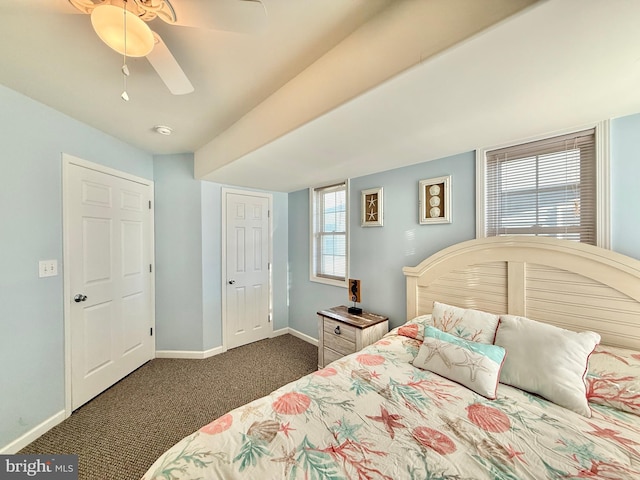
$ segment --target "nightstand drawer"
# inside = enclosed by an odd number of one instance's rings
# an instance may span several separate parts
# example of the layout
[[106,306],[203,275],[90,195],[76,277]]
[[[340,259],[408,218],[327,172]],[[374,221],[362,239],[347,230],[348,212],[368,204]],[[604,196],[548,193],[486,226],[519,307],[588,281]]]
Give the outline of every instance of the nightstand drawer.
[[325,336],[333,336],[340,337],[355,344],[356,338],[356,328],[347,324],[330,319],[325,317],[324,323],[324,327]]
[[329,319],[325,319],[324,326],[324,347],[344,355],[356,352],[356,333],[355,328]]
[[344,355],[338,353],[328,348],[324,348],[323,350],[324,356],[324,365],[328,365],[330,363],[343,357]]
[[344,356],[358,351],[381,338],[388,330],[388,317],[365,312],[358,315],[350,315],[346,306],[340,306],[318,312],[318,329],[319,335],[318,348],[318,364],[320,368]]
[[347,355],[356,351],[356,343],[348,340],[339,336],[333,335],[327,335],[325,331],[324,343],[324,347],[335,351],[343,355]]

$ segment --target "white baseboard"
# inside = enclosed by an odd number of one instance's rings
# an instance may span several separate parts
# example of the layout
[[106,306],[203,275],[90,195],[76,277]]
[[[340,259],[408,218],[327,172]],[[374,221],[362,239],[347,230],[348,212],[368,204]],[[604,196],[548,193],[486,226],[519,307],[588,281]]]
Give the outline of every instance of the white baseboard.
[[275,337],[284,335],[290,333],[288,327],[286,327],[281,329],[275,330],[271,333],[270,338],[274,338]]
[[35,427],[18,438],[0,449],[0,454],[14,454],[38,438],[52,428],[62,422],[66,417],[65,412],[63,409]]
[[[225,352],[226,350],[222,345],[205,351],[188,351],[166,350],[157,350],[154,358],[194,359],[204,359]],[[315,346],[319,345],[317,339],[291,328],[287,327],[273,331],[270,336],[271,338],[287,334],[290,334]]]
[[290,334],[315,346],[318,346],[318,340],[314,338],[296,330],[289,327],[285,327],[285,328],[277,330],[272,333],[271,337],[274,337],[286,334]]
[[224,352],[225,350],[223,346],[219,346],[205,351],[187,351],[165,350],[157,350],[156,353],[155,358],[164,358],[187,359],[205,359]]

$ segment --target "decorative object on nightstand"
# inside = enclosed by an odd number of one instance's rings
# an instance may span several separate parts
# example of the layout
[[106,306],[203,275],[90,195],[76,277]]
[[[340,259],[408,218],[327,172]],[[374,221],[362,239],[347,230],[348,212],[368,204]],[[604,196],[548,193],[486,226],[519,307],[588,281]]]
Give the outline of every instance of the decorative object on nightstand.
[[451,223],[451,175],[419,181],[419,224]]
[[360,280],[353,279],[349,279],[349,291],[350,299],[354,305],[348,308],[348,313],[353,314],[362,314],[362,308],[357,307],[356,304],[361,302]]
[[318,340],[318,367],[322,368],[328,364],[344,356],[360,350],[366,346],[374,343],[387,333],[389,328],[388,317],[368,312],[363,312],[359,315],[349,314],[347,306],[339,306],[317,312],[318,316],[318,329],[319,333]]

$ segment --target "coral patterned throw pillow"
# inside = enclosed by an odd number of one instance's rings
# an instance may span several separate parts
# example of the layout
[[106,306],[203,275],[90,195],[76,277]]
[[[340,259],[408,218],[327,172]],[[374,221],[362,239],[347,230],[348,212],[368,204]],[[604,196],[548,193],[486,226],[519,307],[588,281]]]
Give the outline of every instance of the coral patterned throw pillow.
[[466,309],[445,304],[438,302],[434,302],[432,314],[434,327],[440,330],[467,340],[487,344],[492,344],[494,340],[499,321],[499,316],[494,314],[471,309]]

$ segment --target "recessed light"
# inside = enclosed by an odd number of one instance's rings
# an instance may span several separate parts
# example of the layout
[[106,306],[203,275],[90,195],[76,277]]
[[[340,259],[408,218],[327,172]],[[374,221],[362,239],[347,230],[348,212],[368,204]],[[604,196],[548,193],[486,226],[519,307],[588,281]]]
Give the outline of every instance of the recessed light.
[[168,126],[161,125],[157,125],[152,128],[158,133],[162,135],[168,136],[172,134],[172,128]]

